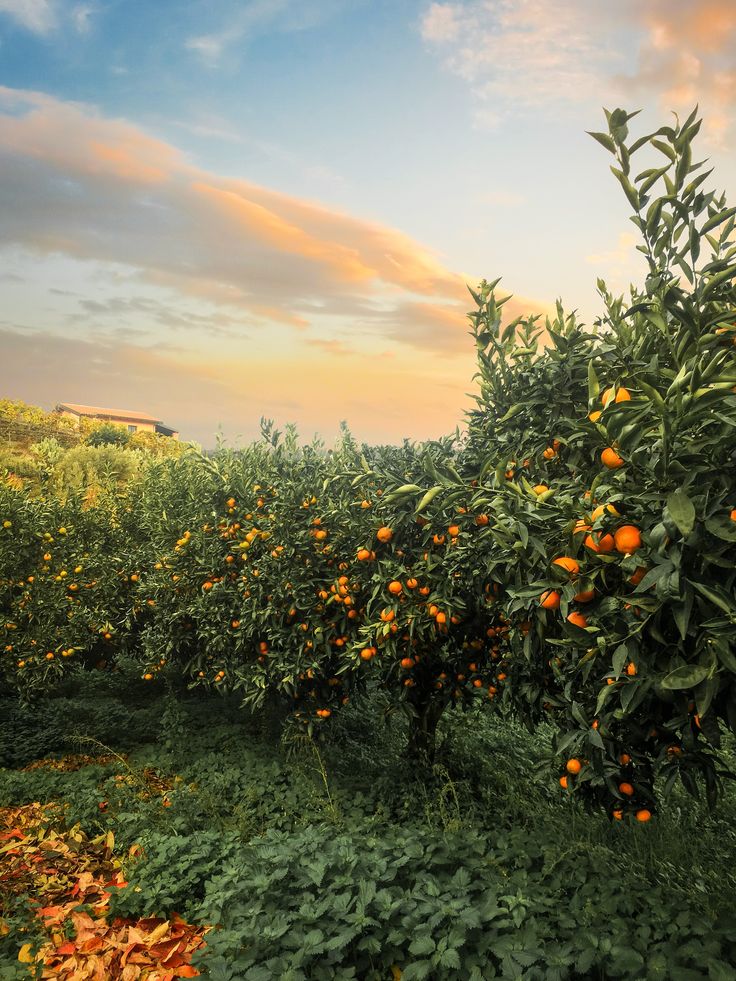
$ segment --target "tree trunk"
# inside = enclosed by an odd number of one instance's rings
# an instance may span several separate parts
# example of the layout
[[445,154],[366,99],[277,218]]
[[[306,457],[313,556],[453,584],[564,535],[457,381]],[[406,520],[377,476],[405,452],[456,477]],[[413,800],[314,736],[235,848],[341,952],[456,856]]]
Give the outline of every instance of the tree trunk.
[[416,760],[424,765],[432,765],[435,759],[436,747],[436,732],[439,721],[445,706],[440,702],[430,700],[422,704],[415,704],[414,707],[418,714],[411,719],[407,752],[409,758]]

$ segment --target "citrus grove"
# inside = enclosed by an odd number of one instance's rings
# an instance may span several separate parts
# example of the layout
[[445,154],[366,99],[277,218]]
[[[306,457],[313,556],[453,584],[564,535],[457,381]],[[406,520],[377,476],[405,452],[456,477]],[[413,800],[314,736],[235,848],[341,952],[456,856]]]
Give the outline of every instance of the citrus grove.
[[[0,491],[1,687],[31,700],[77,671],[113,671],[123,658],[137,662],[142,680],[236,694],[253,712],[278,703],[287,726],[318,736],[351,700],[380,692],[389,712],[404,713],[409,725],[408,753],[419,765],[432,763],[440,718],[479,705],[520,719],[531,729],[545,721],[557,730],[549,766],[558,790],[606,810],[611,819],[647,823],[657,811],[656,781],[665,793],[677,782],[715,801],[723,778],[719,750],[724,730],[736,731],[736,247],[733,242],[736,210],[704,186],[709,174],[692,156],[696,117],[630,142],[626,111],[607,112],[608,132],[591,134],[614,159],[613,171],[630,203],[649,271],[627,301],[598,284],[605,312],[591,329],[559,307],[552,321],[529,316],[505,323],[496,281],[478,286],[469,320],[478,356],[478,390],[465,433],[416,446],[358,447],[347,430],[333,451],[264,425],[262,439],[242,450],[152,459],[136,482],[94,501],[26,493],[6,484]],[[643,151],[659,163],[637,173],[632,160]]]

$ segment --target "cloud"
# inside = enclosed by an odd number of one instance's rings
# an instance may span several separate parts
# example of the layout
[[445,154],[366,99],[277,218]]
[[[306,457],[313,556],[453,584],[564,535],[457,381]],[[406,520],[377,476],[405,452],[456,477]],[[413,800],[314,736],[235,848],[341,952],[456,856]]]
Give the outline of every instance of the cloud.
[[[0,164],[4,174],[0,189],[0,244],[119,266],[160,289],[173,290],[178,298],[208,305],[224,314],[212,329],[238,331],[243,324],[302,331],[320,323],[341,324],[348,333],[357,324],[368,324],[376,336],[424,350],[462,355],[468,349],[463,327],[469,298],[465,284],[477,278],[447,270],[438,257],[402,232],[243,180],[228,179],[193,166],[176,148],[151,136],[126,121],[105,118],[89,106],[57,100],[45,94],[0,88]],[[161,323],[159,311],[128,308],[127,312]]]
[[247,4],[226,5],[226,9],[222,16],[223,26],[216,30],[192,36],[185,40],[184,48],[193,52],[211,67],[218,67],[222,58],[230,47],[250,41],[253,37],[270,32],[293,32],[312,28],[344,7],[353,4],[357,0],[252,0]]
[[48,34],[57,24],[54,0],[0,0],[0,13],[5,13],[21,26],[27,30],[40,35]]
[[626,96],[640,98],[653,94],[662,110],[674,109],[687,114],[698,101],[703,119],[703,132],[710,145],[722,148],[728,145],[736,120],[736,4],[731,0],[651,0],[650,4],[633,7],[632,20],[642,34],[634,70],[618,75],[614,80]]
[[122,405],[155,415],[180,430],[183,439],[195,440],[211,448],[219,428],[229,440],[252,439],[259,433],[261,416],[275,419],[278,427],[296,419],[305,438],[319,432],[329,441],[337,435],[339,420],[346,419],[358,438],[379,443],[396,443],[407,437],[417,439],[435,438],[454,429],[464,408],[471,407],[466,395],[472,368],[472,354],[464,371],[449,373],[445,364],[432,368],[386,354],[377,356],[371,365],[347,350],[335,350],[328,355],[317,345],[312,356],[295,355],[287,349],[270,359],[256,353],[246,362],[233,360],[223,348],[204,360],[176,351],[142,349],[121,338],[105,336],[59,336],[0,324],[0,348],[4,352],[0,372],[3,395],[50,408],[64,399],[102,405]]
[[77,3],[70,10],[70,18],[73,25],[77,32],[81,34],[87,34],[91,29],[91,18],[96,13],[96,9],[94,5],[85,3]]
[[460,0],[454,3],[428,3],[418,25],[421,37],[442,59],[445,66],[467,82],[473,95],[474,119],[479,126],[496,127],[509,117],[534,109],[609,104],[625,99],[649,100],[656,108],[689,110],[698,101],[704,114],[704,129],[713,143],[723,144],[733,126],[736,107],[736,3],[732,0],[621,0],[617,5],[599,0]]
[[455,4],[439,3],[434,2],[428,8],[421,20],[421,35],[424,40],[435,43],[444,43],[457,40],[462,30],[461,15],[462,9]]
[[487,124],[496,124],[509,112],[557,103],[578,103],[582,97],[590,98],[600,86],[601,70],[607,63],[616,64],[621,58],[612,47],[600,44],[600,35],[606,33],[609,19],[605,5],[574,0],[467,0],[461,3],[431,3],[420,20],[420,33],[424,39],[438,50],[448,68],[468,82],[478,102],[479,118]]

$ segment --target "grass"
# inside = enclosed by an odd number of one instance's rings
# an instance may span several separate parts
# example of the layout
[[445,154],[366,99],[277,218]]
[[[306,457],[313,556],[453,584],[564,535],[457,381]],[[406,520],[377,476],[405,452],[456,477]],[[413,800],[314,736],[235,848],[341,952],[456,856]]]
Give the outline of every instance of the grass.
[[[658,976],[659,956],[672,977],[689,978],[700,957],[702,977],[727,978],[736,943],[716,925],[730,917],[736,882],[736,796],[730,786],[714,812],[678,790],[649,825],[611,824],[607,816],[587,811],[537,766],[550,747],[551,729],[529,733],[511,720],[481,713],[451,714],[442,720],[437,762],[429,773],[419,773],[404,757],[406,734],[401,718],[389,718],[377,698],[353,703],[333,721],[323,742],[288,735],[279,740],[279,719],[245,717],[234,703],[132,689],[127,683],[87,677],[82,687],[27,710],[8,703],[0,727],[0,807],[53,799],[66,805],[66,821],[92,834],[112,828],[119,848],[141,843],[146,857],[126,870],[131,886],[116,899],[117,912],[131,916],[183,914],[194,922],[218,923],[202,965],[214,979],[274,977],[387,977],[389,952],[406,977],[489,977],[558,978]],[[447,945],[411,948],[424,921],[419,898],[435,890],[463,927],[457,935],[437,920]],[[357,935],[343,919],[355,877],[373,894],[364,906],[385,904],[381,922],[375,909]],[[649,934],[631,941],[633,954],[599,948],[608,929],[627,920]],[[38,756],[84,753],[93,759],[78,770],[22,769]],[[504,898],[505,919],[474,924],[492,886]],[[0,967],[9,972],[19,938],[9,934],[0,945]],[[304,940],[297,950],[278,937],[281,923]],[[559,950],[556,966],[532,952],[552,944]],[[518,958],[497,954],[509,940],[523,941]],[[344,945],[321,949],[314,931]],[[322,912],[314,924],[304,913],[314,902]],[[577,927],[562,915],[578,902]],[[685,912],[689,921],[672,936],[667,932]],[[262,902],[255,927],[253,889]],[[275,931],[269,944],[260,941],[263,929]],[[399,889],[396,910],[388,900]]]

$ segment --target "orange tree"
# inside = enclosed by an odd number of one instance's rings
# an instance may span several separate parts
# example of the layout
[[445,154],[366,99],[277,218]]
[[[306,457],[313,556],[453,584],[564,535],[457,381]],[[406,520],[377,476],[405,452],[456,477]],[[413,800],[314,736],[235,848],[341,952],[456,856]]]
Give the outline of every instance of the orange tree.
[[[471,320],[479,354],[480,396],[471,416],[465,467],[478,481],[472,507],[492,514],[492,521],[458,558],[460,570],[482,566],[504,585],[500,604],[510,623],[530,621],[530,628],[510,630],[510,680],[515,708],[531,723],[546,715],[561,726],[556,745],[561,786],[606,805],[616,819],[630,812],[647,821],[654,807],[653,780],[661,771],[668,789],[678,776],[692,793],[700,773],[711,801],[719,786],[717,751],[723,724],[736,731],[735,571],[736,551],[736,348],[736,299],[733,233],[736,210],[702,186],[707,176],[692,159],[692,142],[700,124],[693,114],[683,123],[627,143],[630,114],[620,110],[608,114],[608,133],[592,134],[616,159],[615,173],[633,207],[648,265],[645,285],[625,304],[598,282],[607,313],[591,332],[559,308],[556,321],[518,320],[504,326],[492,283],[480,286]],[[631,158],[644,147],[665,159],[631,178]]]
[[0,489],[0,636],[2,655],[0,662],[0,683],[7,689],[17,690],[30,698],[49,689],[67,671],[77,665],[88,666],[112,664],[117,653],[130,647],[130,626],[135,604],[136,567],[130,544],[135,537],[130,526],[131,511],[124,499],[108,498],[96,508],[85,507],[78,496],[65,500],[34,498],[5,486]]
[[291,710],[292,721],[313,729],[324,724],[353,692],[380,687],[394,696],[394,707],[405,710],[411,722],[410,752],[432,757],[437,721],[447,704],[468,706],[475,697],[495,697],[502,668],[497,666],[504,628],[499,623],[498,639],[477,616],[472,587],[447,574],[446,553],[457,546],[464,507],[454,505],[452,493],[431,524],[421,513],[435,494],[421,495],[419,481],[453,472],[451,439],[422,447],[358,449],[346,433],[334,452],[316,445],[300,447],[291,431],[283,441],[267,426],[264,439],[239,453],[221,451],[210,459],[192,454],[180,461],[164,461],[149,468],[138,489],[139,534],[149,545],[147,561],[140,564],[137,608],[144,616],[138,649],[143,677],[149,680],[171,669],[183,672],[190,685],[237,693],[254,709],[275,695]]

